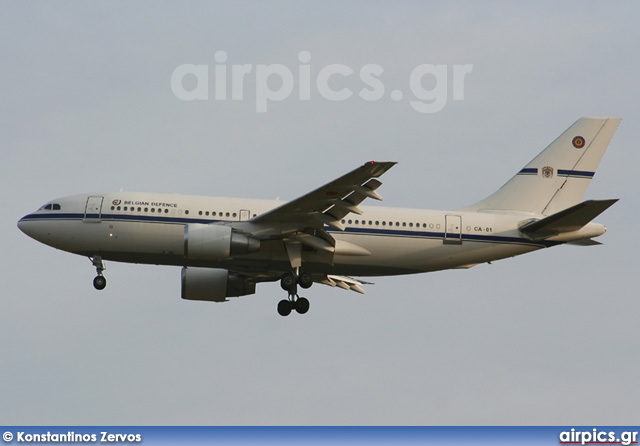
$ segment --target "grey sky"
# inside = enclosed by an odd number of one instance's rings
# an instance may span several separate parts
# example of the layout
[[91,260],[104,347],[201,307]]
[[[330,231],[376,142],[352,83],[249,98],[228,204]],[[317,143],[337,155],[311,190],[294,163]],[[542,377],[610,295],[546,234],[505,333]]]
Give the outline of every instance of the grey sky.
[[[1,181],[7,203],[3,214],[0,294],[1,420],[14,424],[636,424],[640,413],[637,272],[637,142],[640,58],[637,2],[395,2],[31,2],[7,1],[0,6]],[[468,270],[376,279],[365,296],[316,285],[306,292],[312,307],[306,316],[278,317],[275,304],[284,296],[277,284],[259,284],[258,293],[220,305],[180,301],[179,268],[107,263],[108,289],[97,293],[90,284],[95,272],[88,260],[43,246],[20,233],[15,221],[52,198],[90,191],[135,190],[262,198],[292,199],[371,159],[399,161],[383,178],[384,205],[441,209],[462,207],[493,192],[580,116],[621,116],[622,122],[587,193],[587,198],[622,198],[597,220],[609,228],[599,248],[560,247]],[[171,93],[170,74],[181,64],[209,64],[212,90],[214,55],[219,49],[228,53],[228,64],[283,64],[297,72],[299,51],[310,51],[312,76],[328,64],[345,64],[357,72],[365,63],[382,65],[386,95],[381,101],[367,102],[357,97],[334,103],[315,93],[309,102],[291,98],[269,104],[268,113],[255,112],[255,84],[246,88],[244,101],[181,101]],[[450,100],[440,113],[420,114],[409,106],[408,74],[419,64],[473,64],[462,102]],[[335,84],[360,90],[357,77]],[[388,92],[403,89],[406,99],[393,102]]]

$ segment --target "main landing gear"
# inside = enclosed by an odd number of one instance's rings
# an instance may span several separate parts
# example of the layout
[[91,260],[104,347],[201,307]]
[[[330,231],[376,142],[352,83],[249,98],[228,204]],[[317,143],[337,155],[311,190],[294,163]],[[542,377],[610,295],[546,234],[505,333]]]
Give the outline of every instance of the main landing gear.
[[310,305],[309,300],[298,295],[297,289],[298,285],[307,290],[313,283],[313,279],[311,275],[307,273],[300,273],[298,269],[293,272],[284,274],[281,280],[281,287],[288,292],[288,298],[280,301],[277,308],[278,312],[281,316],[288,316],[294,309],[300,314],[304,314],[308,312]]
[[93,281],[93,285],[96,290],[103,290],[107,285],[106,279],[103,275],[103,271],[106,269],[104,265],[100,256],[95,256],[91,258],[92,263],[96,268],[97,275]]

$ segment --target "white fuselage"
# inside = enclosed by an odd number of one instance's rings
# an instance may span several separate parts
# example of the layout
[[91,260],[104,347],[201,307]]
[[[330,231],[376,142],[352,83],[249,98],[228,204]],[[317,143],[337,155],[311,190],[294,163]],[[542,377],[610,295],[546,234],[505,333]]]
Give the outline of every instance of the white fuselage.
[[[191,224],[239,224],[283,204],[275,200],[243,199],[148,193],[117,192],[102,194],[83,194],[59,199],[20,220],[19,228],[32,238],[59,249],[88,257],[100,256],[104,259],[124,262],[187,266],[199,266],[268,273],[290,270],[289,261],[282,240],[263,240],[259,252],[216,261],[191,260],[185,257],[185,226]],[[518,255],[542,248],[603,233],[605,228],[593,222],[573,234],[563,234],[562,239],[530,240],[517,230],[520,223],[539,216],[523,213],[441,211],[362,206],[363,215],[349,214],[342,222],[345,232],[325,227],[335,239],[362,248],[367,254],[336,250],[328,263],[326,253],[307,248],[303,250],[302,259],[306,271],[316,274],[335,274],[371,276],[415,273],[462,267]]]

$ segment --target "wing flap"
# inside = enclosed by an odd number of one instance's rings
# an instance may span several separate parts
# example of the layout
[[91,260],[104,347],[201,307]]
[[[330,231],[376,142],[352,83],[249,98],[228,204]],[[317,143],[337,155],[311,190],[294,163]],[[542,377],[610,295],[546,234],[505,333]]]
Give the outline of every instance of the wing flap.
[[357,292],[361,294],[366,294],[365,290],[361,286],[365,284],[373,284],[369,282],[360,281],[346,276],[326,275],[324,279],[318,282],[332,287],[339,287],[344,289],[353,291]]
[[344,231],[345,227],[340,221],[342,217],[337,217],[332,214],[328,212],[326,213],[320,213],[312,214],[313,218],[322,225],[327,225],[341,231]]

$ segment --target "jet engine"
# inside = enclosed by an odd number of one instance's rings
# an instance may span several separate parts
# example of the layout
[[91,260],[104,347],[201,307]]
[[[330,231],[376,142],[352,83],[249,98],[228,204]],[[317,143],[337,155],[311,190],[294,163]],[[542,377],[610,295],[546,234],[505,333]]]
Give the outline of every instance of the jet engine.
[[221,302],[228,301],[227,297],[235,297],[253,294],[255,293],[256,284],[248,281],[241,276],[223,269],[202,268],[192,267],[182,267],[182,299],[191,300]]
[[214,224],[189,224],[185,226],[184,239],[184,256],[189,259],[206,260],[224,260],[234,256],[243,255],[259,251],[260,247],[260,241],[250,236],[234,231],[231,227]]

